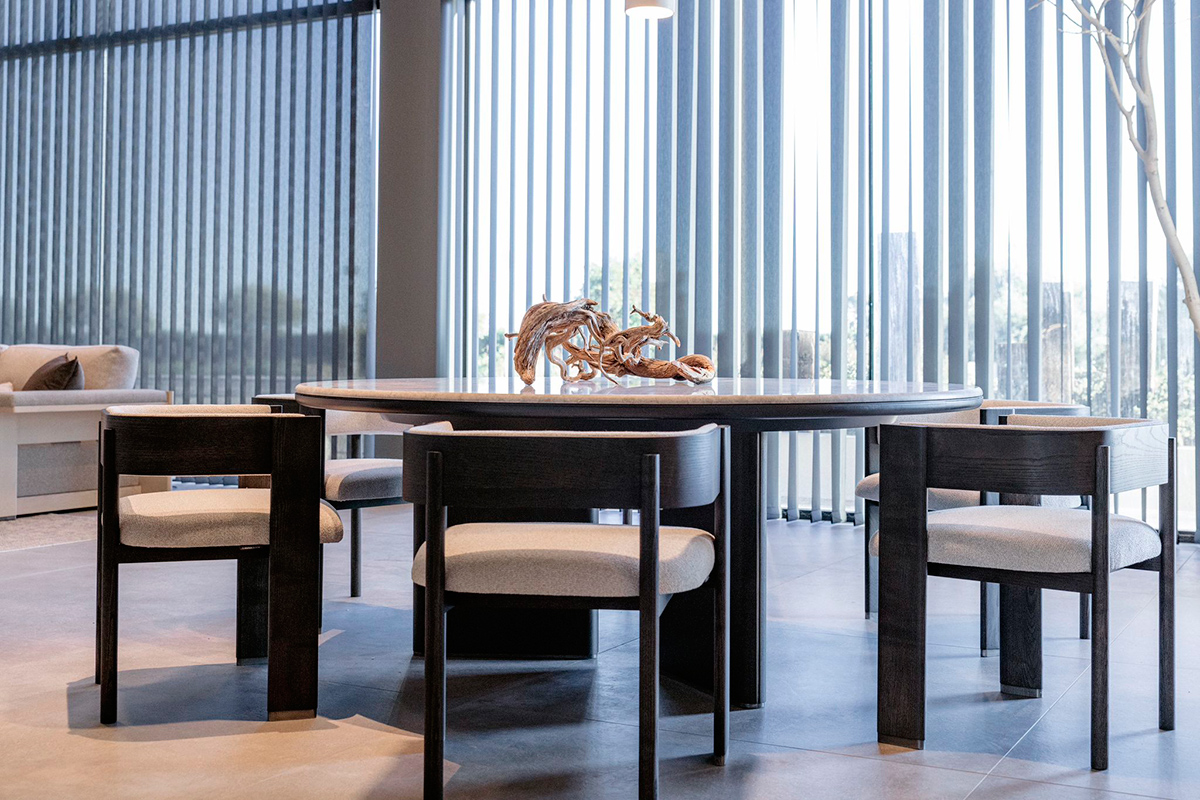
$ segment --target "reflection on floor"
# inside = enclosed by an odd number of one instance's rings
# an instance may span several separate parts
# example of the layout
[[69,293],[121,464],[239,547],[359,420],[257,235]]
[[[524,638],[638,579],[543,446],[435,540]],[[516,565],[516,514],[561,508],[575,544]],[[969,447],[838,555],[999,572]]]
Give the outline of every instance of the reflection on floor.
[[[122,566],[120,641],[120,723],[108,728],[98,725],[98,691],[93,681],[94,543],[82,542],[0,553],[0,797],[419,797],[423,664],[410,654],[410,514],[406,508],[366,511],[364,598],[347,598],[347,544],[326,547],[326,600],[318,719],[304,722],[265,723],[265,668],[233,666],[234,568],[232,562]],[[1130,570],[1115,576],[1112,594],[1111,768],[1095,774],[1088,767],[1088,644],[1076,639],[1076,597],[1045,592],[1045,692],[1041,699],[1008,699],[998,694],[998,661],[977,656],[976,585],[939,579],[930,580],[927,750],[912,753],[875,744],[875,626],[861,616],[861,530],[846,525],[770,524],[767,707],[734,713],[730,765],[720,770],[704,758],[710,743],[706,697],[666,679],[663,684],[662,793],[663,798],[1073,798],[1130,796],[1200,797],[1200,764],[1191,745],[1200,729],[1200,561],[1193,546],[1180,547],[1178,730],[1163,734],[1156,729],[1156,576]],[[636,619],[627,612],[603,612],[600,658],[584,662],[451,662],[447,796],[469,798],[629,798],[636,789]]]

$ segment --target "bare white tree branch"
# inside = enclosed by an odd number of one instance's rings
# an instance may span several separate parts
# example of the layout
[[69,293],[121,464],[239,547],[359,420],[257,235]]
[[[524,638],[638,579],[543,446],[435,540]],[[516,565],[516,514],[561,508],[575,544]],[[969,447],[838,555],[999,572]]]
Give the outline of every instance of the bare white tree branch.
[[[1149,37],[1151,14],[1156,0],[1142,0],[1140,7],[1121,2],[1128,39],[1124,39],[1104,24],[1102,11],[1111,0],[1101,0],[1098,6],[1083,0],[1070,0],[1080,18],[1079,24],[1084,34],[1096,42],[1105,69],[1107,85],[1125,122],[1127,137],[1140,160],[1157,217],[1164,234],[1168,248],[1180,274],[1184,288],[1184,303],[1198,338],[1200,338],[1200,293],[1190,260],[1180,238],[1163,191],[1158,154],[1158,125],[1155,101],[1150,79],[1149,56]],[[1134,102],[1127,106],[1109,51],[1110,46],[1120,62],[1120,70],[1125,76],[1134,94]],[[1136,111],[1141,108],[1145,129],[1145,143],[1139,139],[1136,129]]]

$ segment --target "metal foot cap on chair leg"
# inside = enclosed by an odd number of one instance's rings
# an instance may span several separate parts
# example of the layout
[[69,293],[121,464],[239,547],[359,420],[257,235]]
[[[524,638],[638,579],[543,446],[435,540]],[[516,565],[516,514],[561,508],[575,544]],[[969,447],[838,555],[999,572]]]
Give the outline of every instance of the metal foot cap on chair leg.
[[877,738],[879,743],[894,746],[917,750],[924,750],[924,739],[912,739],[900,737],[895,737],[879,734]]
[[1042,698],[1042,689],[1038,689],[1026,687],[1013,686],[1001,683],[1000,687],[1001,693],[1026,698]]
[[278,711],[273,711],[268,713],[268,721],[283,721],[316,718],[316,713],[315,709],[308,709],[306,710]]

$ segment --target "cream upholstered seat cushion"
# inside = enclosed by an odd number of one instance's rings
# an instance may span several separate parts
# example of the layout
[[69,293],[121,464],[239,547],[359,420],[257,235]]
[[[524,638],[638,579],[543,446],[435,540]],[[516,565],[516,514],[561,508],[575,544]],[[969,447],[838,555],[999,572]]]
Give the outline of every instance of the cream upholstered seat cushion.
[[[199,489],[129,495],[119,501],[120,536],[123,544],[142,547],[195,547],[269,545],[270,489],[239,488],[235,489]],[[320,505],[320,542],[331,543],[340,541],[343,533],[340,517],[332,507],[322,501]]]
[[403,494],[403,461],[399,459],[375,458],[346,458],[326,460],[325,475],[325,499],[334,502],[344,502],[369,500],[400,499]]
[[[930,512],[980,505],[980,492],[976,491],[932,488],[928,492],[927,508]],[[855,491],[857,497],[878,503],[880,495],[879,472],[863,478],[857,485]],[[1077,508],[1082,505],[1080,496],[1044,496],[1041,501],[1043,506],[1062,508]]]
[[[638,526],[560,523],[470,523],[450,527],[446,532],[446,590],[451,592],[591,597],[633,597],[638,595],[640,537]],[[660,528],[660,593],[671,594],[698,588],[708,577],[714,565],[713,536],[699,529],[667,526]],[[426,573],[426,545],[422,545],[413,560],[412,577],[415,584],[424,585]]]
[[[1091,511],[1083,509],[1007,505],[1003,506],[979,506],[935,512],[928,515],[928,558],[929,562],[1028,572],[1078,573],[1091,571]],[[1110,569],[1116,570],[1156,557],[1162,552],[1159,534],[1153,527],[1139,520],[1110,514],[1109,533]],[[880,532],[871,540],[871,553],[877,555]]]
[[[928,490],[928,510],[934,511],[971,506],[978,506],[981,500],[979,491],[969,491],[934,488]],[[856,486],[855,493],[857,497],[878,503],[880,495],[879,472],[865,477]]]

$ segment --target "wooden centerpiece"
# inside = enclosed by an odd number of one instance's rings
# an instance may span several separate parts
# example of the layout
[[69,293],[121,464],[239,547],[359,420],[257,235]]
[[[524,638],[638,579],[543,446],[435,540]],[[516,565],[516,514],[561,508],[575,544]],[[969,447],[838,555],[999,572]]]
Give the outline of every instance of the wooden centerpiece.
[[602,375],[610,380],[628,375],[650,378],[666,378],[700,384],[711,382],[716,375],[714,363],[706,356],[695,354],[672,360],[655,359],[646,355],[647,348],[659,349],[669,343],[680,344],[663,317],[633,308],[633,313],[642,319],[644,323],[621,330],[609,314],[596,309],[597,303],[591,299],[581,298],[567,302],[544,301],[531,306],[524,315],[518,333],[507,333],[505,338],[516,338],[513,361],[518,374],[528,386],[534,382],[540,353],[545,349],[548,359],[559,368],[563,380],[569,382],[586,381]]

